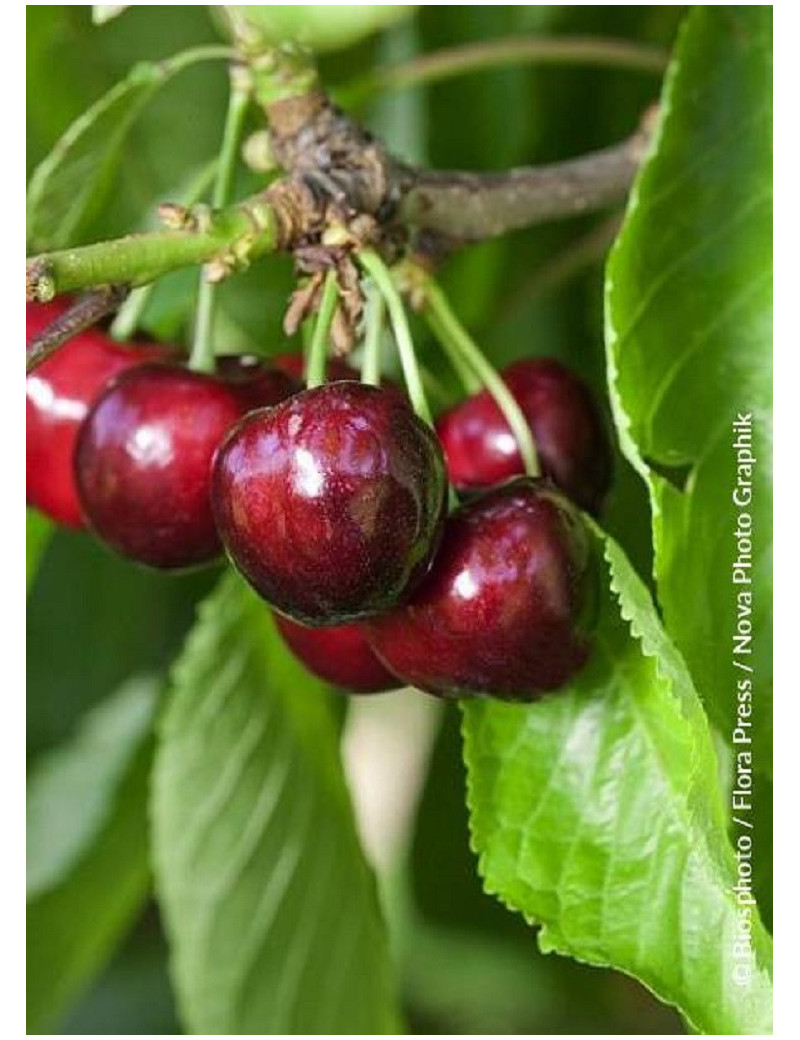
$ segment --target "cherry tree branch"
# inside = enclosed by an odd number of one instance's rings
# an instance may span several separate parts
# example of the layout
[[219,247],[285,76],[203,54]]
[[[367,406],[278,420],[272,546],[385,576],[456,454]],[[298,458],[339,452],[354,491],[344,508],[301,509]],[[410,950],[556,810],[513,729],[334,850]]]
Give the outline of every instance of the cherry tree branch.
[[46,301],[57,294],[106,285],[140,286],[182,266],[205,264],[207,277],[221,279],[266,251],[308,249],[325,243],[325,232],[333,226],[344,227],[356,246],[373,248],[391,260],[409,249],[434,258],[464,243],[476,241],[549,220],[603,208],[620,201],[626,193],[649,142],[653,118],[648,116],[634,136],[605,150],[547,166],[522,168],[499,173],[418,170],[399,161],[377,140],[333,104],[308,69],[293,56],[289,67],[252,66],[252,87],[269,123],[272,155],[287,175],[260,194],[236,205],[219,209],[165,207],[169,225],[167,229],[37,256],[28,262],[26,276],[27,299]]
[[121,239],[47,253],[28,260],[26,266],[26,295],[29,300],[47,301],[54,296],[96,286],[119,284],[133,287],[147,283],[178,268],[218,260],[235,262],[237,249],[249,259],[275,248],[278,237],[278,226],[274,209],[266,196],[257,197],[227,208],[215,211],[177,207],[186,226],[127,236]]
[[519,168],[501,173],[476,174],[438,171],[417,171],[412,184],[400,203],[400,221],[460,241],[477,241],[543,222],[604,208],[624,198],[644,155],[650,138],[649,121],[631,137],[612,147],[571,160],[538,167]]

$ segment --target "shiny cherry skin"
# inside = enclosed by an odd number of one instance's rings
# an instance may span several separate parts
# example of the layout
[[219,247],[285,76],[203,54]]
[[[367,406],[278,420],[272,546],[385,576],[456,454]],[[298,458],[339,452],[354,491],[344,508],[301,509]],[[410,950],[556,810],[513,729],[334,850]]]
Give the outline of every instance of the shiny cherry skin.
[[[598,514],[610,485],[612,460],[609,438],[601,415],[589,389],[583,381],[556,359],[539,358],[522,360],[509,365],[501,374],[530,425],[543,472],[575,502],[590,513]],[[525,471],[512,431],[488,391],[482,391],[442,414],[436,424],[446,459],[451,482],[461,491],[488,488]]]
[[217,557],[222,549],[214,524],[210,500],[210,473],[213,456],[227,431],[251,407],[252,380],[228,381],[173,365],[147,365],[122,375],[102,394],[87,417],[80,432],[75,453],[75,470],[81,508],[88,527],[111,548],[137,562],[164,569],[180,569],[206,563]]
[[372,648],[389,669],[409,684],[443,697],[491,695],[510,700],[533,700],[567,682],[584,664],[590,647],[584,621],[591,588],[589,540],[582,516],[564,495],[546,483],[521,477],[489,492],[458,510],[448,519],[442,542],[430,573],[406,604],[365,624]]
[[402,685],[396,677],[389,672],[377,658],[368,643],[361,625],[356,623],[320,628],[308,627],[274,613],[276,626],[289,648],[311,673],[329,683],[346,691],[365,694],[382,692],[397,688]]
[[371,615],[395,605],[425,575],[441,534],[446,490],[444,462],[435,433],[417,418],[399,394],[354,382],[334,382],[299,393],[273,408],[251,413],[232,430],[218,452],[212,476],[212,499],[217,527],[231,559],[256,590],[281,613],[310,626],[337,625]]
[[[73,455],[79,428],[94,401],[114,376],[135,366],[164,357],[167,351],[152,344],[124,345],[114,341],[99,329],[92,328],[80,333],[26,376],[26,501],[59,523],[78,529],[83,526],[73,472]],[[42,331],[67,309],[70,301],[61,299],[48,304],[27,304],[27,335],[29,340]]]

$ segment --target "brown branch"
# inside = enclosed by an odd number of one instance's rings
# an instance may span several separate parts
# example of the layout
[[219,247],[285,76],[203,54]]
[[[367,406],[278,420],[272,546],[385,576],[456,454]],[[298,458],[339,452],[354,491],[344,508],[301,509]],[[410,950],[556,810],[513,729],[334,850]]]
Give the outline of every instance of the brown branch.
[[379,143],[317,90],[312,94],[284,100],[268,107],[273,153],[294,182],[306,192],[316,225],[337,219],[346,222],[366,213],[383,225],[385,244],[427,238],[432,252],[466,242],[480,240],[545,221],[601,209],[620,201],[628,190],[650,140],[654,114],[648,113],[639,130],[630,138],[607,149],[551,165],[484,174],[415,169],[399,162]]
[[114,285],[91,291],[81,296],[61,315],[57,318],[32,340],[26,345],[26,372],[30,372],[54,353],[60,346],[117,309],[128,295],[128,289],[124,286]]
[[270,249],[295,252],[333,244],[377,248],[391,262],[410,250],[433,260],[461,244],[492,237],[533,224],[604,208],[624,198],[649,143],[653,119],[649,115],[633,137],[605,150],[552,165],[485,174],[420,170],[403,164],[356,122],[335,107],[323,92],[316,88],[271,102],[264,107],[270,124],[271,153],[288,174],[259,195],[208,215],[188,225],[45,254],[29,259],[26,271],[27,298],[46,301],[54,295],[104,285],[140,286],[182,266],[206,262],[208,276],[223,277]]
[[550,220],[598,210],[620,201],[625,195],[641,162],[650,139],[650,119],[630,138],[612,147],[574,159],[545,166],[521,168],[501,173],[472,174],[457,172],[416,171],[413,184],[404,195],[399,211],[399,219],[404,223],[460,241],[477,241]]

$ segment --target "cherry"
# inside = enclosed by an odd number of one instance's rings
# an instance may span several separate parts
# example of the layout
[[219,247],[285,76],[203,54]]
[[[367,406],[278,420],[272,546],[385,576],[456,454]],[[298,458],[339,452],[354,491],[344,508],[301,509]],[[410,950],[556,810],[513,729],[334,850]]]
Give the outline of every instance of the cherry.
[[233,429],[218,452],[212,476],[212,499],[218,530],[233,561],[258,592],[280,612],[311,626],[334,625],[368,616],[394,605],[425,574],[441,533],[446,488],[444,462],[434,432],[415,416],[400,394],[353,382],[335,382],[304,391],[271,409],[251,413]]
[[[165,356],[165,349],[151,344],[123,345],[112,340],[98,328],[81,332],[26,376],[26,496],[28,502],[58,522],[76,528],[83,526],[73,473],[73,453],[79,428],[93,402],[113,377],[130,368]],[[63,299],[47,304],[27,303],[26,319],[28,340],[42,331],[67,309],[69,301]]]
[[211,561],[222,552],[210,504],[210,471],[214,454],[227,430],[254,404],[274,402],[277,384],[264,366],[225,358],[219,368],[226,378],[198,373],[173,365],[146,365],[120,376],[100,397],[84,422],[75,451],[75,468],[82,511],[89,527],[112,548],[135,561],[166,569],[183,568]]
[[511,700],[531,700],[565,683],[585,662],[589,644],[582,624],[589,588],[589,543],[583,519],[567,498],[547,483],[522,477],[486,493],[483,497],[460,508],[448,519],[441,546],[429,574],[406,604],[365,624],[372,648],[389,669],[408,684],[441,696],[492,695]]
[[355,623],[324,628],[310,628],[275,613],[274,618],[278,630],[294,654],[314,675],[342,689],[357,693],[376,693],[396,688],[401,684],[384,666],[377,658],[368,643],[361,625]]
[[[588,388],[575,374],[555,359],[539,358],[515,362],[502,371],[503,378],[523,412],[531,428],[543,471],[582,508],[596,515],[609,488],[611,473],[611,449],[603,420]],[[451,482],[461,491],[485,488],[524,473],[524,466],[512,431],[488,391],[482,391],[442,414],[436,424],[446,459]]]

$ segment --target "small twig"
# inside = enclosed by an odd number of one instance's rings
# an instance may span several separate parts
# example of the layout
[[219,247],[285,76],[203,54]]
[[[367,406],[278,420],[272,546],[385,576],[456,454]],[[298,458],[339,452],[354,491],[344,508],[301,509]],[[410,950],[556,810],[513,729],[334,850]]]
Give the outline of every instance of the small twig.
[[664,73],[669,56],[659,48],[624,40],[596,37],[575,36],[558,38],[510,37],[446,48],[416,58],[405,63],[378,69],[360,80],[343,88],[337,98],[346,106],[359,106],[377,92],[439,82],[461,75],[517,64],[532,63],[560,65],[574,64],[625,69],[656,74]]
[[55,352],[66,342],[110,313],[117,309],[127,296],[129,290],[124,286],[111,286],[87,293],[74,302],[65,313],[56,319],[26,346],[26,372],[30,372]]

